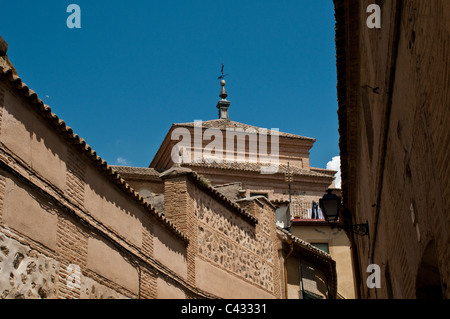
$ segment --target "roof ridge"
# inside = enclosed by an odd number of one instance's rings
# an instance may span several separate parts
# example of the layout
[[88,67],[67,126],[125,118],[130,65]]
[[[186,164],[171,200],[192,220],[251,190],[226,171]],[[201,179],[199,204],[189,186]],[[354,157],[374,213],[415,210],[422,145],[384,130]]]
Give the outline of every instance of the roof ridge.
[[[184,163],[180,165],[187,167],[192,166],[196,167],[213,168],[233,170],[254,171],[260,172],[262,167],[273,165],[273,163],[243,162],[235,162],[231,163],[212,161],[206,162],[198,162]],[[290,166],[290,169],[293,175],[304,176],[311,176],[327,178],[334,178],[330,174],[326,174],[301,168]],[[278,164],[279,169],[277,173],[285,173],[287,166],[283,163]]]
[[285,229],[278,226],[277,225],[277,230],[283,233],[295,242],[308,249],[331,260],[333,260],[330,254],[314,246],[310,243],[296,236],[289,232]]
[[210,192],[217,198],[218,198],[223,201],[230,207],[237,211],[241,214],[248,220],[255,224],[259,222],[258,221],[257,218],[252,215],[221,192],[216,189],[212,186],[210,185],[206,185],[200,181],[201,177],[197,172],[193,171],[188,173],[188,177],[189,176],[195,181],[197,185],[206,190]]
[[[235,124],[250,128],[261,129],[266,129],[264,128],[253,125],[235,121],[222,119],[211,119],[213,120],[201,121],[202,124],[221,123],[225,125],[225,128],[233,128],[229,125],[231,124]],[[276,132],[280,135],[278,136],[300,139],[308,140],[312,141],[316,141],[316,139],[314,138],[308,137],[301,135],[290,133],[280,131],[276,131],[272,128],[267,130],[269,136],[271,131],[272,132]],[[198,122],[186,122],[182,123],[173,123],[172,126],[181,127],[192,127]],[[206,127],[204,128],[208,128],[210,127]],[[216,127],[219,128],[221,127]]]

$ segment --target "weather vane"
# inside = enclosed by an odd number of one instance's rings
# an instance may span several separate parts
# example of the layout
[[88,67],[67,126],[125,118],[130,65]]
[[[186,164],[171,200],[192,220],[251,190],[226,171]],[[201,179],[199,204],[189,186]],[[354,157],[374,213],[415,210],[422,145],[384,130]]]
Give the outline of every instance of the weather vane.
[[224,79],[225,75],[226,76],[230,74],[225,74],[223,73],[224,67],[224,66],[222,63],[221,72],[222,75],[218,77],[219,81],[220,79]]

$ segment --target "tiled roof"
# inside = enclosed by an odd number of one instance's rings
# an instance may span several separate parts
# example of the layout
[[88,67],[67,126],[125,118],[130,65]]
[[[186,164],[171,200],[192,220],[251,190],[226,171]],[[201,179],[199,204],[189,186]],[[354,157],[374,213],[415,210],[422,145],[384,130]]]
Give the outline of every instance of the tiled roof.
[[145,201],[142,196],[137,193],[120,175],[117,171],[104,160],[87,144],[85,140],[73,132],[73,129],[69,126],[55,114],[51,112],[51,108],[43,103],[36,93],[32,90],[14,73],[13,69],[7,66],[0,66],[0,76],[4,78],[11,83],[11,84],[21,96],[28,100],[30,104],[56,131],[63,138],[88,157],[96,168],[111,181],[117,185],[122,191],[136,201],[147,211],[178,237],[188,243],[188,238],[182,233],[167,219],[160,213],[156,211],[152,205]]
[[213,187],[221,193],[225,195],[225,196],[234,201],[241,198],[242,194],[246,192],[242,188],[242,184],[239,182],[233,182],[235,183],[231,183],[220,185],[214,185]]
[[297,244],[308,250],[313,253],[327,259],[332,260],[332,259],[331,255],[320,249],[303,240],[284,229],[279,227],[277,227],[277,232],[283,234],[282,238],[285,240],[292,240]]
[[337,172],[337,171],[329,169],[319,168],[314,167],[310,167],[310,170],[316,172],[328,175],[335,176],[335,175]]
[[236,203],[245,202],[256,201],[262,204],[264,204],[260,202],[264,202],[274,209],[275,212],[277,208],[271,201],[268,200],[266,196],[262,195],[255,195],[257,196],[253,196],[242,198],[235,200]]
[[195,172],[193,171],[190,175],[191,177],[196,183],[201,188],[212,196],[219,199],[223,202],[225,203],[225,205],[232,209],[236,211],[243,217],[249,221],[255,224],[258,222],[256,218],[238,205],[233,201],[210,185],[205,185],[205,184],[201,182],[201,176]]
[[[223,130],[231,128],[242,128],[244,131],[250,128],[255,129],[258,133],[261,128],[254,126],[233,121],[226,120],[222,119],[215,119],[217,120],[201,121],[202,128],[217,128]],[[282,137],[286,137],[290,138],[306,140],[314,142],[315,140],[314,138],[306,137],[298,135],[287,133],[281,132],[277,132]],[[176,123],[172,126],[179,127],[194,127],[196,122],[191,122],[189,123]],[[271,133],[276,132],[270,129],[267,129],[267,134],[271,136]]]
[[[265,164],[249,162],[219,163],[221,162],[208,161],[210,162],[186,163],[182,164],[182,166],[187,167],[197,167],[230,170],[248,171],[255,172],[261,172],[261,168],[270,166],[269,164]],[[320,177],[330,179],[335,177],[329,174],[319,173],[319,172],[302,169],[294,166],[290,166],[289,171],[294,175],[301,176],[305,176]],[[282,174],[289,172],[286,164],[279,164],[277,173]]]
[[248,221],[254,224],[258,222],[256,218],[241,207],[229,198],[219,191],[207,183],[204,182],[201,175],[194,171],[188,168],[174,166],[170,169],[162,173],[159,177],[166,178],[172,176],[177,176],[181,174],[188,176],[193,183],[199,188],[209,195],[216,199],[220,201],[227,207],[238,213],[242,217]]

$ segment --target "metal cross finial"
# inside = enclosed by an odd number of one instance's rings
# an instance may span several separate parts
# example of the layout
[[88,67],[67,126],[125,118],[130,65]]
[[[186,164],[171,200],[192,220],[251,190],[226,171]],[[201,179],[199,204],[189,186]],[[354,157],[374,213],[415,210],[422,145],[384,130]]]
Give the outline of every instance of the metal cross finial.
[[224,67],[224,66],[225,65],[221,64],[222,65],[221,70],[221,76],[218,77],[219,81],[220,79],[224,79],[225,75],[226,76],[230,74],[225,74],[223,73]]

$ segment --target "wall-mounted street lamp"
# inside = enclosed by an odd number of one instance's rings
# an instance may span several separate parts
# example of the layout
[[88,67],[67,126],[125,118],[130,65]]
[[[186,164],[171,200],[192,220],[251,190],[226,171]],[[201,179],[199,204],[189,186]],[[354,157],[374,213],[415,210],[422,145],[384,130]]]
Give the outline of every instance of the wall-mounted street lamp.
[[[364,224],[357,224],[355,225],[351,223],[344,223],[344,225],[337,223],[342,206],[341,198],[335,194],[332,194],[332,190],[328,189],[326,194],[319,200],[319,205],[327,222],[329,223],[332,229],[337,228],[345,230],[361,236],[369,235],[369,230],[368,221]],[[345,208],[344,208],[344,213],[349,211]]]

